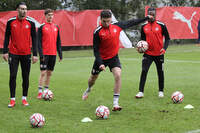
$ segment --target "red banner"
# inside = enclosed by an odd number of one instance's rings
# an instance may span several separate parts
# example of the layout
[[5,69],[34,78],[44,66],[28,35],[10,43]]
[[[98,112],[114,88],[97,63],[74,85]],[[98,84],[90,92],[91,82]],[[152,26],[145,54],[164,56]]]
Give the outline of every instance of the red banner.
[[[198,37],[198,29],[197,31],[198,22],[200,18],[200,8],[198,7],[164,7],[160,8],[156,8],[156,19],[161,21],[162,22],[167,26],[170,36],[171,39],[197,39]],[[145,8],[148,9],[148,7]],[[147,14],[147,9],[146,12]]]
[[[62,45],[67,46],[85,46],[92,45],[92,38],[94,29],[97,27],[97,19],[100,13],[100,10],[96,10],[94,11],[88,10],[80,12],[71,12],[63,10],[59,10],[61,11],[55,11],[54,16],[54,23],[58,25],[60,28],[60,30]],[[10,18],[17,15],[17,11],[10,11],[8,12],[1,12],[0,15],[0,46],[2,49],[3,44],[5,29],[7,21]],[[28,11],[28,16],[29,16],[35,19],[36,27],[39,27],[45,20],[44,11],[42,10],[36,10],[32,11]]]
[[[61,39],[62,46],[91,46],[93,41],[93,33],[96,27],[99,25],[100,17],[99,17],[101,10],[88,10],[77,12],[72,12],[63,10],[59,10],[54,12],[54,17],[53,22],[56,24],[60,27],[60,31]],[[4,37],[6,25],[8,19],[17,15],[17,11],[11,11],[7,12],[0,12],[0,48],[4,47],[3,46]],[[45,22],[44,10],[29,10],[27,16],[32,17],[35,22],[37,28],[43,23]],[[120,46],[123,47],[132,47],[132,44],[128,38],[123,31],[122,31],[120,35],[120,42],[121,40]],[[113,15],[113,19],[114,21],[114,17]]]

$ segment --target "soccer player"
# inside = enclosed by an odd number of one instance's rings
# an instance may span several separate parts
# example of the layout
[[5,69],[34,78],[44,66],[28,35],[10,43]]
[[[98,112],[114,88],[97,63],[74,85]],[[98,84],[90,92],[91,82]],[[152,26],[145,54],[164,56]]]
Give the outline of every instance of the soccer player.
[[[169,43],[170,39],[168,31],[166,27],[162,22],[158,21],[155,19],[156,13],[156,9],[151,7],[151,8],[148,9],[148,15],[150,15],[155,16],[147,21],[149,22],[147,22],[142,25],[141,32],[141,40],[146,40],[149,46],[148,50],[143,54],[142,66],[142,70],[140,78],[139,91],[139,92],[136,96],[136,98],[140,98],[144,97],[144,88],[148,71],[153,61],[154,62],[155,62],[157,70],[158,75],[159,87],[159,91],[158,95],[160,98],[164,97],[164,92],[163,94],[164,86],[164,73],[163,69],[164,61],[164,55]],[[164,40],[164,45],[163,43]]]
[[[15,17],[9,19],[7,23],[6,29],[5,36],[3,51],[3,60],[8,61],[10,74],[9,84],[10,90],[10,98],[11,96],[10,102],[7,107],[14,107],[15,105],[15,99],[16,81],[17,73],[19,64],[20,62],[22,73],[22,80],[23,78],[22,86],[23,90],[22,103],[24,106],[28,106],[27,97],[29,85],[29,76],[31,65],[31,45],[32,43],[32,48],[33,54],[32,59],[32,63],[34,63],[38,61],[36,46],[36,31],[34,22],[27,16],[26,17],[27,12],[27,8],[26,3],[22,2],[17,5],[17,9],[18,15]],[[9,45],[9,50],[8,48]]]
[[44,11],[45,19],[46,17],[46,22],[39,27],[38,32],[38,46],[40,57],[40,70],[41,70],[39,79],[38,94],[37,98],[40,99],[41,99],[43,86],[43,81],[44,83],[44,89],[48,89],[50,81],[51,76],[56,62],[56,56],[58,51],[59,59],[60,62],[62,59],[61,40],[60,41],[59,27],[52,22],[53,20],[53,15],[54,17],[53,10],[51,9],[47,9]]
[[113,110],[114,111],[119,111],[123,108],[119,106],[118,102],[120,94],[121,82],[121,66],[120,61],[118,56],[119,46],[119,36],[122,29],[125,29],[138,24],[147,20],[150,16],[145,17],[147,18],[141,19],[132,19],[128,21],[114,23],[110,23],[112,22],[112,15],[110,11],[108,10],[103,10],[100,15],[101,21],[101,25],[95,29],[93,36],[93,47],[95,59],[91,73],[91,75],[88,80],[88,87],[84,93],[83,94],[82,99],[85,100],[87,99],[92,86],[94,85],[96,80],[98,76],[101,71],[105,71],[107,66],[109,67],[114,77],[115,82],[114,87]]

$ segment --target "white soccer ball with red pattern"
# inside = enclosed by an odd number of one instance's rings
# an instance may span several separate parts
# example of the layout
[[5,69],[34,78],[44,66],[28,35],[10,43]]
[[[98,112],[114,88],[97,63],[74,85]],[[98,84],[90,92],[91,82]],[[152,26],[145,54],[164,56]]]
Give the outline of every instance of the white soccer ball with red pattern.
[[51,90],[47,89],[45,90],[44,90],[42,94],[42,98],[45,100],[52,100],[53,98],[53,92]]
[[106,119],[109,117],[110,113],[109,109],[108,108],[108,107],[101,105],[97,107],[96,110],[95,115],[96,113],[97,118],[101,118]]
[[174,92],[171,96],[171,100],[172,98],[173,103],[181,103],[183,101],[184,97],[183,93],[179,91]]
[[39,113],[35,113],[30,117],[29,121],[30,119],[30,123],[32,127],[43,127],[45,124],[45,120],[44,116]]
[[146,41],[142,40],[138,42],[136,46],[137,50],[139,53],[143,53],[147,51],[145,50],[148,50],[148,43]]

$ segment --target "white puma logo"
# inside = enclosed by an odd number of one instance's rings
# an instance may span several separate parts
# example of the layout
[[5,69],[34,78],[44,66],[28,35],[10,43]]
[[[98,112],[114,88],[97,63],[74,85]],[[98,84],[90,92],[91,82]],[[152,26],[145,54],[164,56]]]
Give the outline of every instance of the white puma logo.
[[174,15],[173,18],[174,19],[181,20],[183,22],[187,23],[188,26],[191,31],[191,33],[195,33],[194,32],[192,28],[191,22],[193,18],[193,17],[196,13],[196,11],[194,12],[193,13],[190,19],[189,20],[185,18],[182,14],[176,11],[175,11],[173,15]]

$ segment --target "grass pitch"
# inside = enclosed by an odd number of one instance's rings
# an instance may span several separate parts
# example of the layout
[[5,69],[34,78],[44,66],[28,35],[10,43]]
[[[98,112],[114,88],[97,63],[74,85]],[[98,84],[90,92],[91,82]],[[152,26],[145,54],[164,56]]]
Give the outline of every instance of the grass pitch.
[[[21,97],[22,93],[21,82],[21,70],[19,69],[18,73],[16,93],[16,106],[13,108],[8,108],[9,94],[8,79],[9,77],[8,64],[0,60],[0,79],[1,83],[0,90],[0,118],[0,133],[87,133],[189,133],[194,132],[196,133],[200,131],[200,98],[199,87],[200,71],[200,47],[193,45],[171,45],[168,49],[165,55],[165,63],[164,67],[165,71],[165,96],[162,100],[158,98],[158,81],[156,69],[153,63],[149,71],[145,88],[144,99],[135,99],[134,97],[138,91],[139,82],[141,67],[142,54],[138,54],[135,49],[121,49],[119,53],[122,66],[122,86],[119,104],[123,107],[123,110],[119,112],[111,112],[109,119],[105,120],[97,120],[94,112],[97,106],[102,105],[108,106],[111,111],[113,98],[113,77],[108,68],[106,71],[101,73],[87,101],[82,101],[81,97],[83,92],[87,87],[87,82],[93,63],[94,59],[92,50],[70,51],[64,52],[64,60],[61,62],[57,62],[50,84],[50,88],[53,92],[55,97],[53,101],[45,101],[36,99],[39,74],[39,63],[32,65],[30,76],[30,86],[28,99],[30,106],[24,108],[21,104]],[[45,126],[41,128],[31,128],[29,121],[29,117],[36,112],[43,114],[46,120]],[[183,103],[179,104],[173,104],[170,98],[172,93],[177,90],[182,91],[185,97]],[[82,123],[81,120],[85,117],[89,117],[94,121],[89,123]],[[188,110],[183,108],[188,104],[194,105],[194,109]]]

